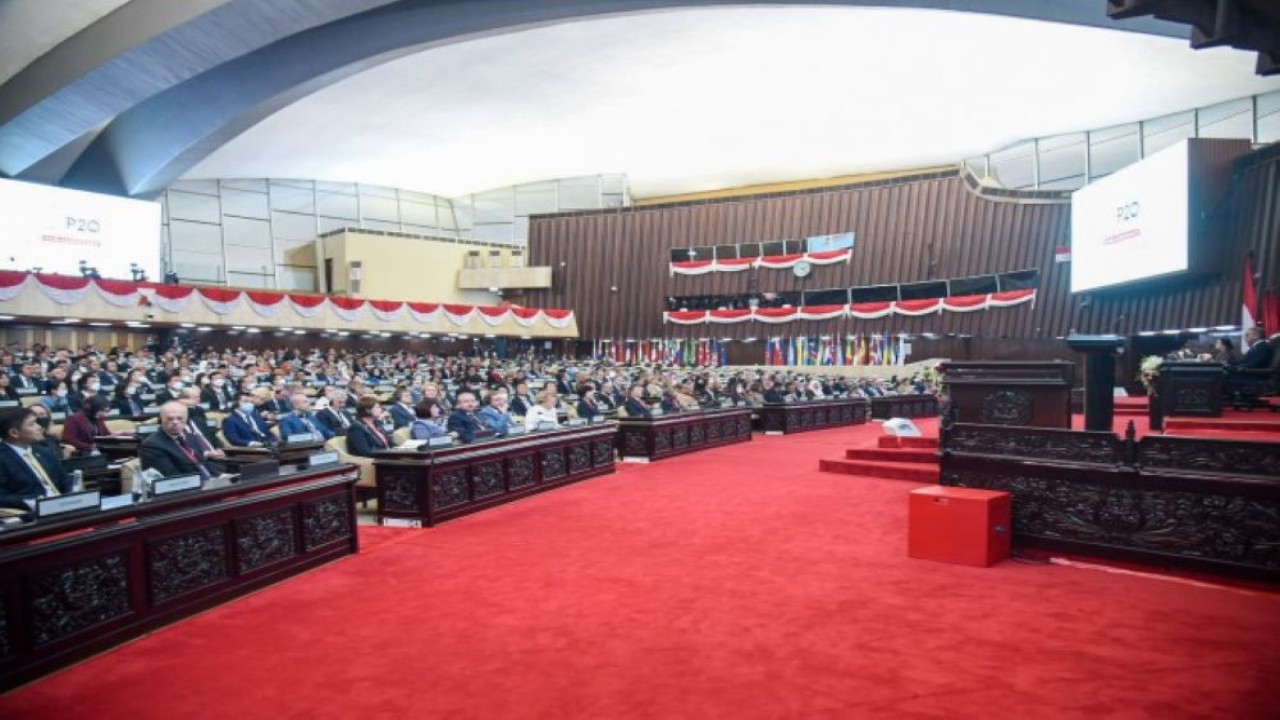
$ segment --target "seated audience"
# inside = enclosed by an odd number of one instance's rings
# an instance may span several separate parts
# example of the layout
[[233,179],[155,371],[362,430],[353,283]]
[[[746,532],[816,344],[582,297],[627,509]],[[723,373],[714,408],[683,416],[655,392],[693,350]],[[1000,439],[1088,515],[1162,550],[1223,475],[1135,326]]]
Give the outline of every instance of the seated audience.
[[475,391],[463,390],[458,393],[456,400],[456,407],[449,417],[446,426],[449,431],[454,433],[463,443],[494,436],[494,430],[484,423],[476,413],[478,402]]
[[6,371],[0,371],[0,401],[18,401],[21,397],[17,391],[17,388],[13,386],[10,374]]
[[347,392],[339,390],[335,390],[330,393],[327,407],[318,410],[316,416],[331,432],[335,436],[346,436],[350,428],[355,422],[355,418],[346,407]]
[[415,416],[411,389],[403,388],[394,392],[394,402],[390,409],[390,415],[395,429],[409,426],[415,421]]
[[652,418],[649,405],[644,400],[645,387],[641,383],[636,383],[630,387],[627,398],[624,403],[624,410],[627,416],[633,418]]
[[193,435],[197,435],[203,438],[209,449],[221,449],[222,443],[217,436],[216,429],[210,428],[207,416],[204,409],[200,406],[202,394],[196,387],[186,387],[181,393],[179,400],[187,409],[188,416],[187,431]]
[[297,392],[292,395],[291,402],[292,411],[280,416],[278,427],[282,439],[286,439],[290,436],[309,433],[323,440],[328,440],[334,436],[333,432],[310,410],[310,400],[303,392]]
[[[188,407],[180,401],[168,401],[160,407],[160,431],[153,433],[143,440],[139,448],[139,460],[143,469],[153,469],[167,477],[172,476],[198,474],[207,479],[222,473],[221,460],[225,459],[225,453],[209,444],[202,434],[190,432]],[[195,388],[190,388],[194,392],[199,393]]]
[[441,418],[440,405],[435,399],[424,399],[415,406],[415,420],[410,427],[410,439],[425,440],[450,434],[445,428]]
[[227,415],[223,420],[222,431],[229,445],[239,447],[262,447],[276,444],[276,438],[271,432],[264,418],[259,414],[252,392],[243,392],[239,395],[236,409]]
[[477,417],[497,435],[504,435],[508,433],[513,421],[508,406],[508,392],[504,389],[496,389],[489,394],[486,406],[477,412]]
[[52,413],[64,413],[69,415],[75,411],[71,405],[68,397],[69,393],[69,384],[64,380],[58,380],[50,384],[50,390],[49,394],[39,398],[39,402],[43,405]]
[[73,489],[72,482],[64,472],[59,455],[41,446],[45,432],[37,421],[36,414],[29,408],[0,409],[0,507],[25,511],[29,509],[24,501],[55,496],[69,492]]
[[112,434],[106,425],[106,414],[110,404],[105,397],[95,395],[86,399],[79,411],[67,417],[61,437],[61,442],[72,447],[77,455],[86,455],[94,453],[97,449],[96,444],[96,437]]
[[554,388],[548,387],[540,392],[537,398],[537,402],[529,410],[524,417],[525,426],[527,430],[538,430],[540,424],[549,423],[558,426],[559,422],[557,408],[559,397]]
[[1229,366],[1237,370],[1262,370],[1270,368],[1273,356],[1273,350],[1263,337],[1262,328],[1253,327],[1246,330],[1245,337],[1246,351],[1239,361]]
[[366,394],[358,399],[356,406],[356,421],[348,430],[346,437],[348,454],[370,458],[374,452],[391,449],[392,445],[390,434],[384,431],[381,425],[385,416],[385,412],[374,395]]

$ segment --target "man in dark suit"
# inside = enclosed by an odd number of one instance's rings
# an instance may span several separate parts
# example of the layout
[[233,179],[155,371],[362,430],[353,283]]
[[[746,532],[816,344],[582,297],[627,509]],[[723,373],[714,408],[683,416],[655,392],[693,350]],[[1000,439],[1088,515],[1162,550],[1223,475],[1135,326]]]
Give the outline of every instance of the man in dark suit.
[[1240,361],[1231,367],[1238,370],[1264,370],[1270,368],[1273,356],[1273,349],[1263,338],[1263,331],[1257,327],[1247,328],[1245,335],[1245,341],[1248,348]]
[[261,447],[275,444],[276,440],[265,421],[259,413],[252,392],[244,391],[239,395],[236,409],[227,415],[223,422],[222,429],[229,444],[238,447]]
[[521,380],[515,384],[515,392],[511,399],[511,414],[522,417],[526,415],[531,407],[537,404],[536,398],[534,394],[530,392],[527,381]]
[[772,404],[778,404],[785,403],[786,399],[784,394],[777,386],[775,382],[770,378],[765,378],[763,382],[763,399],[765,403]]
[[355,418],[346,410],[346,392],[338,390],[332,393],[329,406],[315,413],[317,417],[335,436],[346,436],[351,426],[355,423]]
[[187,432],[200,435],[209,445],[210,449],[220,449],[223,443],[218,439],[216,429],[209,426],[208,420],[205,410],[200,406],[202,394],[195,386],[183,388],[179,400],[187,409],[188,418],[187,425]]
[[476,414],[478,403],[475,393],[468,390],[458,392],[456,408],[448,419],[446,427],[449,432],[456,433],[461,442],[468,443],[474,440],[494,436],[494,430],[484,423]]
[[44,431],[37,421],[36,414],[28,408],[15,408],[0,411],[0,501],[0,507],[27,511],[28,507],[23,500],[54,496],[72,491],[72,483],[65,473],[58,456],[37,445],[44,439]]
[[161,431],[152,434],[143,441],[139,449],[139,459],[143,469],[154,469],[166,477],[181,475],[200,474],[205,480],[220,473],[222,469],[218,462],[226,457],[224,452],[207,445],[201,436],[189,432],[187,407],[182,402],[172,401],[162,405],[160,413]]
[[13,378],[13,386],[17,389],[29,392],[33,390],[37,392],[45,392],[47,387],[46,383],[37,376],[38,367],[36,363],[28,362],[22,365],[17,376]]
[[292,397],[292,411],[280,416],[278,427],[282,440],[287,440],[289,436],[309,433],[320,436],[324,440],[328,440],[333,437],[333,432],[317,418],[315,413],[309,411],[309,399],[303,392],[297,392]]
[[389,407],[394,429],[410,426],[416,418],[412,397],[412,393],[408,388],[396,390],[394,398],[396,402]]

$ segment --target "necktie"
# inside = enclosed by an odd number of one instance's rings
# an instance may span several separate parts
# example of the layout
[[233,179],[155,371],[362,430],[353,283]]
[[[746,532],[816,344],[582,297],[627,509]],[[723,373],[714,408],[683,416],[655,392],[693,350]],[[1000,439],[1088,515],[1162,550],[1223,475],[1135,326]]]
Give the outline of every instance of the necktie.
[[204,435],[195,425],[193,421],[189,420],[188,425],[188,432],[190,436],[196,438],[198,444],[203,451],[208,451],[213,449]]
[[250,415],[242,413],[242,416],[254,434],[259,437],[263,436],[262,432],[254,421]]
[[344,412],[339,410],[335,410],[334,412],[338,418],[341,425],[345,428],[349,426],[349,422]]
[[36,474],[45,490],[45,495],[50,497],[57,496],[61,494],[41,464],[29,448],[22,452],[23,457]]
[[211,475],[200,461],[197,453],[192,446],[186,433],[173,438],[180,449],[196,466],[199,472],[203,478],[208,479]]
[[301,418],[305,424],[305,425],[313,435],[318,435],[319,431],[309,418],[306,415],[302,415]]

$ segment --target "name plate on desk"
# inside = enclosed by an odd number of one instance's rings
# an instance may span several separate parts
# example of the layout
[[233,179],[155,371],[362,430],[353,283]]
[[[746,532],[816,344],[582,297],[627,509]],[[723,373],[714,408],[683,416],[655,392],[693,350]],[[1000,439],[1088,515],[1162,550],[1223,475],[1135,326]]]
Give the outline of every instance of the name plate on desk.
[[160,429],[160,425],[156,424],[140,424],[136,426],[136,433],[140,436],[144,436],[152,434],[156,432]]
[[155,393],[140,393],[138,396],[139,400],[146,401],[154,401],[157,397]]
[[160,409],[158,405],[151,404],[153,405],[147,405],[143,407],[144,414],[158,414]]
[[202,402],[197,405],[202,409],[207,411],[211,409],[211,404],[207,402]]
[[134,504],[134,499],[132,494],[123,494],[119,495],[102,497],[100,503],[100,509],[105,511],[128,506]]
[[65,420],[67,414],[64,412],[58,411],[60,412],[52,412],[50,415],[51,420],[57,422],[61,422]]
[[658,417],[663,415],[664,413],[663,409],[659,407],[655,407],[650,410],[650,417]]
[[580,418],[572,418],[568,420],[567,427],[579,427],[588,424],[588,419],[579,417]]
[[20,401],[14,400],[4,400],[0,402],[0,408],[15,408],[20,405]]
[[31,387],[24,387],[16,389],[18,394],[24,396],[29,396],[38,394],[38,389]]
[[308,456],[308,467],[313,468],[320,466],[324,466],[336,464],[341,460],[338,451],[330,451],[328,452],[313,453]]
[[47,498],[41,498],[37,500],[35,509],[37,518],[45,518],[65,514],[89,510],[95,511],[99,509],[101,501],[101,493],[97,491],[88,491]]
[[119,417],[120,413],[118,409],[113,408],[106,412],[106,417]]
[[316,440],[316,433],[307,432],[305,433],[298,433],[290,434],[285,438],[285,443],[290,444],[296,444],[309,443]]
[[453,438],[448,436],[437,436],[429,439],[425,446],[430,448],[439,447],[445,447],[453,445]]
[[517,435],[521,435],[526,433],[526,428],[522,425],[516,424],[508,427],[508,428],[505,434],[508,436]]
[[745,407],[749,404],[745,401],[741,400],[737,402],[737,407]]
[[153,483],[152,496],[159,496],[172,493],[200,489],[202,486],[202,477],[198,474],[179,476],[157,480]]
[[556,430],[559,428],[558,424],[548,421],[543,421],[536,424],[536,431],[547,431]]

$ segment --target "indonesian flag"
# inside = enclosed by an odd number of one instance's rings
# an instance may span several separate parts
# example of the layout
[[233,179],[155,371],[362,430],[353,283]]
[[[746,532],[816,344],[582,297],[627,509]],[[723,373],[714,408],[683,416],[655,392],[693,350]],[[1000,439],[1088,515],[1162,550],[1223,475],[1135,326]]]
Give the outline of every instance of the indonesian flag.
[[1255,313],[1257,306],[1257,292],[1253,272],[1252,257],[1247,255],[1244,271],[1242,310],[1242,339],[1241,343],[1242,353],[1245,348],[1243,334],[1256,325]]

